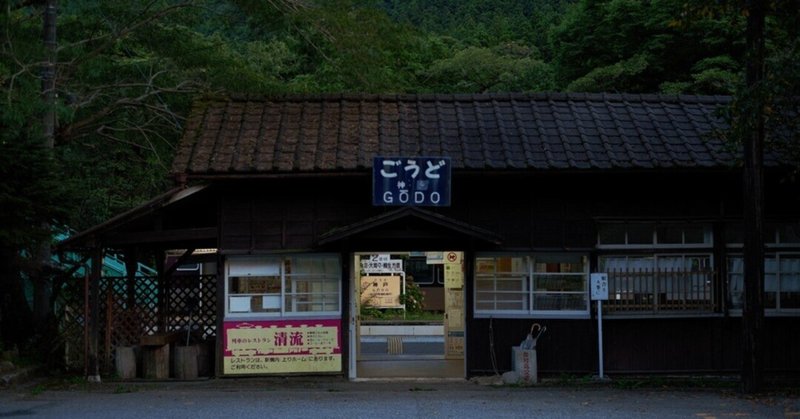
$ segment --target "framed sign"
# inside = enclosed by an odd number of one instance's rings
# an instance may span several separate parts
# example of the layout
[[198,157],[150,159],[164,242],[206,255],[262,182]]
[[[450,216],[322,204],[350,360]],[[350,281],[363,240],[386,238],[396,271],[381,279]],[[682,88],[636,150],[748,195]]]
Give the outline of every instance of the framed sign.
[[450,206],[451,166],[450,157],[375,157],[373,161],[373,206]]
[[342,368],[341,341],[341,319],[308,319],[302,320],[251,321],[224,321],[223,326],[223,373],[227,375],[336,372],[340,372]]
[[396,275],[389,276],[363,276],[360,278],[361,300],[361,305],[377,308],[402,308],[405,306],[399,301],[403,286],[403,277]]

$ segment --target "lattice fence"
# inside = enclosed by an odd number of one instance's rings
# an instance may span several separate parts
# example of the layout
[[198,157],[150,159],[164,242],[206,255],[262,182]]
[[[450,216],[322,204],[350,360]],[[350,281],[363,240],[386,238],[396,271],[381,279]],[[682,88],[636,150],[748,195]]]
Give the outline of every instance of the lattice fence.
[[[102,374],[113,371],[115,350],[117,346],[130,346],[138,344],[141,336],[170,331],[191,331],[191,339],[197,341],[216,337],[216,275],[182,275],[169,278],[161,287],[157,277],[137,277],[132,283],[125,277],[101,277],[99,289],[99,331],[98,356]],[[84,280],[78,279],[65,285],[70,291],[61,295],[61,328],[62,338],[65,343],[65,360],[68,366],[84,365],[86,327],[92,327],[85,321]]]

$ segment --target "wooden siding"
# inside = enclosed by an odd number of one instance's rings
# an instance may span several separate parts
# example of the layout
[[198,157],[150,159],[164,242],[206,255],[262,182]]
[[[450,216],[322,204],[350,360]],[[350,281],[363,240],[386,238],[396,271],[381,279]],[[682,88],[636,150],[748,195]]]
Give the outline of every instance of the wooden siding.
[[[741,366],[741,318],[707,317],[703,318],[670,318],[604,319],[604,343],[605,371],[610,374],[627,373],[702,372],[738,372]],[[467,367],[469,376],[492,374],[490,330],[493,330],[494,352],[500,373],[511,369],[511,347],[520,345],[534,321],[548,328],[537,343],[538,368],[542,374],[561,374],[588,375],[597,373],[597,334],[596,319],[576,320],[502,319],[469,319],[467,333],[468,360]],[[767,317],[765,324],[765,364],[767,371],[774,373],[800,373],[800,351],[796,350],[800,333],[800,322],[795,318]]]
[[[707,174],[700,183],[692,173],[611,173],[588,176],[565,174],[558,176],[486,176],[465,174],[454,176],[452,206],[432,210],[442,215],[491,231],[503,238],[500,246],[472,240],[416,219],[397,220],[320,249],[316,244],[322,234],[395,209],[371,207],[371,179],[366,176],[238,182],[221,188],[220,247],[223,253],[290,251],[333,251],[342,254],[344,279],[349,277],[348,262],[353,251],[418,250],[464,250],[466,263],[467,375],[493,374],[492,345],[500,373],[511,367],[511,347],[519,344],[534,321],[549,327],[538,346],[539,369],[544,374],[593,374],[597,370],[596,320],[474,318],[472,261],[477,252],[502,251],[579,251],[590,255],[595,270],[598,256],[610,251],[595,249],[597,222],[612,220],[637,220],[698,221],[714,224],[715,244],[700,251],[713,254],[719,281],[713,298],[720,303],[725,279],[725,246],[718,242],[725,225],[740,216],[739,175],[731,172]],[[605,325],[606,370],[610,373],[707,371],[712,372],[735,372],[740,368],[740,318],[725,316],[724,306],[719,304],[705,316],[678,318],[607,318]],[[800,372],[800,352],[796,349],[800,326],[796,317],[767,318],[767,368],[773,371]],[[791,189],[773,189],[771,197],[784,196],[789,204],[799,200]],[[346,280],[343,289],[343,320],[348,320],[349,297]],[[773,205],[784,217],[792,215],[785,205]],[[347,346],[347,330],[343,330],[343,341]]]
[[[710,220],[730,217],[728,209],[741,198],[733,193],[722,196],[723,186],[737,180],[730,174],[718,174],[706,182],[694,182],[690,174],[672,175],[615,174],[586,177],[576,175],[513,177],[454,176],[451,207],[433,209],[443,215],[494,232],[503,239],[502,247],[508,249],[592,249],[596,243],[596,223],[598,219],[629,219]],[[396,207],[372,207],[371,202],[371,179],[367,176],[294,179],[240,183],[223,188],[221,207],[221,249],[226,252],[272,251],[313,248],[322,234],[391,210]]]

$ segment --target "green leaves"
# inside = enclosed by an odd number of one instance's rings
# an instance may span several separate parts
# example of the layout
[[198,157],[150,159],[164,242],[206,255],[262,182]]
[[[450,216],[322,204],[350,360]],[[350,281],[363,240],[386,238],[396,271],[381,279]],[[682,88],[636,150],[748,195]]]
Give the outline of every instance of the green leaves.
[[740,47],[743,36],[743,22],[740,16],[732,10],[720,8],[717,13],[697,13],[681,0],[662,0],[647,2],[628,0],[612,0],[598,1],[582,0],[569,9],[563,20],[550,34],[559,86],[571,91],[599,91],[731,94],[742,66]]
[[493,49],[477,47],[468,47],[457,52],[452,56],[435,61],[425,73],[426,87],[434,92],[451,93],[476,92],[500,92],[543,91],[553,89],[553,75],[549,66],[543,62],[532,57],[532,51],[517,48],[513,45],[507,45],[502,48]]

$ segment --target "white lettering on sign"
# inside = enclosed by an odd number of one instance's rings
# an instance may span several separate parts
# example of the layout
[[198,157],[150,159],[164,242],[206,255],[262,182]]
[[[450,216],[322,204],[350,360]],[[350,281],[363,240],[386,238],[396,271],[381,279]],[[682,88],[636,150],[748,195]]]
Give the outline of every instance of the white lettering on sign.
[[[395,194],[391,191],[387,191],[383,193],[382,198],[383,202],[387,204],[395,203],[395,199],[401,203],[408,203],[411,199],[415,203],[425,203],[426,193],[419,191],[415,191],[413,197],[410,196],[409,191],[402,190]],[[428,194],[429,201],[435,204],[439,203],[441,200],[441,194],[435,191]]]
[[[382,162],[382,166],[380,173],[383,178],[389,179],[398,177],[398,168],[409,174],[415,180],[421,171],[420,167],[414,159],[407,159],[405,167],[401,160],[394,160],[384,159]],[[427,167],[424,174],[427,179],[440,179],[439,169],[445,166],[447,162],[444,160],[440,160],[437,164],[433,164],[431,161],[427,161]],[[403,189],[406,185],[401,180],[398,184],[399,189]]]

